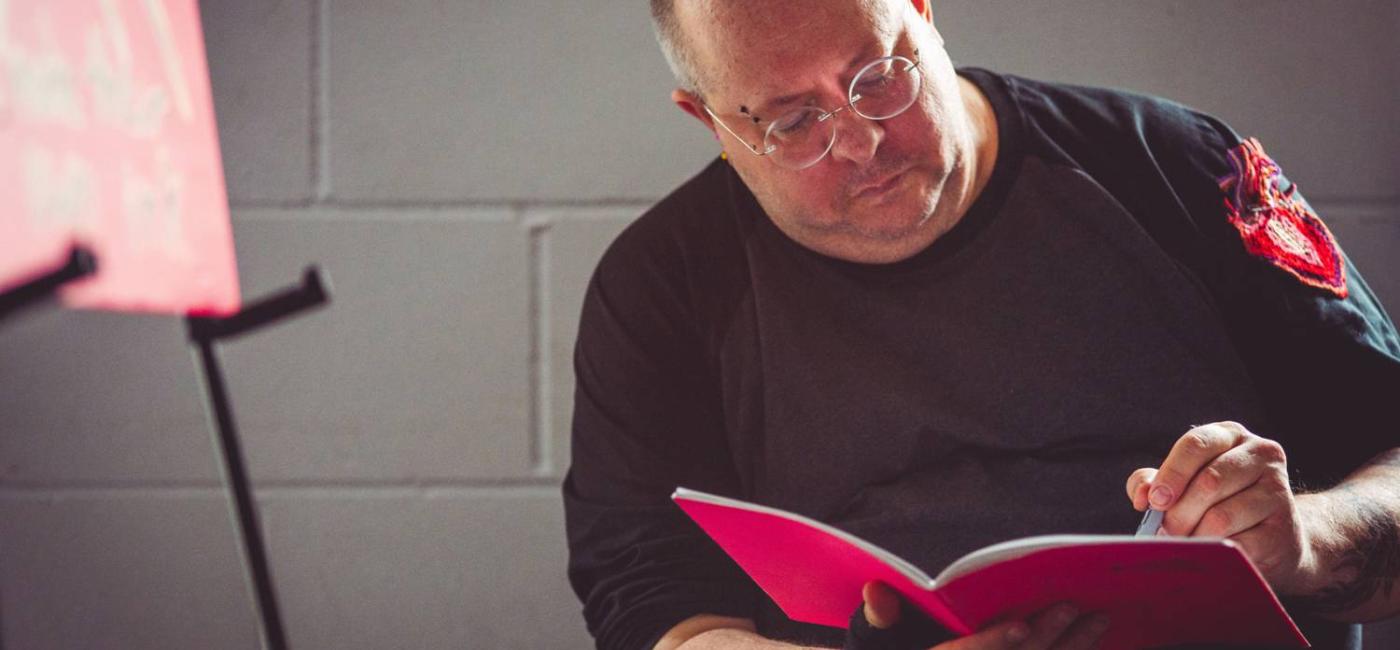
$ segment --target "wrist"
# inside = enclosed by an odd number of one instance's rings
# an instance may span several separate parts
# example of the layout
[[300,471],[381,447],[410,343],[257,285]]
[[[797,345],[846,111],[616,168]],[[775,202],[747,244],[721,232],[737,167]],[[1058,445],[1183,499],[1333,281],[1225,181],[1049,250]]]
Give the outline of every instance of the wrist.
[[1299,578],[1288,593],[1309,597],[1334,587],[1338,582],[1351,580],[1352,576],[1345,576],[1344,559],[1354,546],[1352,539],[1358,524],[1357,495],[1344,485],[1322,492],[1299,495],[1297,500],[1299,525],[1302,529],[1304,563],[1299,561]]
[[1333,491],[1299,495],[1295,498],[1302,544],[1299,564],[1295,579],[1279,591],[1288,595],[1305,597],[1314,595],[1331,585],[1335,580],[1331,570],[1339,556],[1346,551],[1345,519],[1346,503]]
[[1330,491],[1301,498],[1297,513],[1300,531],[1306,530],[1312,570],[1306,572],[1297,594],[1289,599],[1297,606],[1332,620],[1358,622],[1393,616],[1400,611],[1400,590],[1393,589],[1400,581],[1400,565],[1393,560],[1400,556],[1400,527],[1395,518],[1400,509],[1400,481],[1391,481],[1381,474],[1380,480],[1353,479]]

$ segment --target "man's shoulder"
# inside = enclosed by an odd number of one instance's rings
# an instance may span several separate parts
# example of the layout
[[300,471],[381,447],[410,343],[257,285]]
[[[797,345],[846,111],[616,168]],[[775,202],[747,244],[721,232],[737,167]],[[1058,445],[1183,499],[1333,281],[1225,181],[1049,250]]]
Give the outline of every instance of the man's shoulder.
[[1241,137],[1222,120],[1202,110],[1168,98],[1125,89],[1041,80],[971,68],[963,72],[1002,97],[1002,105],[1016,115],[1026,154],[1080,169],[1097,178],[1161,174],[1170,184],[1208,182],[1228,172],[1227,151],[1239,145]]
[[617,236],[600,259],[594,274],[594,284],[600,288],[639,297],[665,294],[694,310],[705,311],[721,308],[742,290],[746,264],[744,242],[752,216],[744,208],[753,200],[726,163],[717,159],[645,211]]
[[685,250],[723,244],[723,240],[734,238],[734,204],[731,172],[723,161],[716,159],[647,209],[621,232],[610,247],[605,258],[617,258],[621,261],[639,256],[671,258]]
[[1026,155],[1082,171],[1106,190],[1150,231],[1159,234],[1184,227],[1205,232],[1219,242],[1230,242],[1219,183],[1231,170],[1228,152],[1239,145],[1240,137],[1233,129],[1215,116],[1171,99],[1121,89],[1037,80],[1011,75],[974,71],[1003,96],[1003,103],[1017,115]]
[[1127,89],[1038,80],[1014,75],[998,75],[1021,110],[1028,129],[1064,146],[1149,146],[1158,151],[1195,146],[1208,148],[1213,153],[1236,146],[1241,139],[1224,121],[1202,110],[1168,98]]
[[726,161],[716,157],[702,169],[672,190],[644,213],[643,218],[664,223],[674,228],[695,227],[711,220],[720,213],[732,208],[733,172]]
[[1229,224],[1221,182],[1231,174],[1230,152],[1240,145],[1240,136],[1223,121],[1207,113],[1171,99],[1121,89],[1044,81],[980,71],[1018,115],[1024,155],[1081,172],[1115,200],[1165,251],[1190,268],[1202,269],[1225,257],[1238,257],[1242,251],[1237,231]]

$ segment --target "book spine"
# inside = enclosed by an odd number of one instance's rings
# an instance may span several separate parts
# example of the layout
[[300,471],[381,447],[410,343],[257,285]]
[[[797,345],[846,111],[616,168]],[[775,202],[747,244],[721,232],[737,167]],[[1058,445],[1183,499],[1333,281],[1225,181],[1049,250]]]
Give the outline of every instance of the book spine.
[[902,593],[905,597],[918,606],[929,616],[949,631],[961,636],[970,634],[974,631],[955,613],[953,608],[941,590],[935,589],[931,591],[922,591],[918,593]]

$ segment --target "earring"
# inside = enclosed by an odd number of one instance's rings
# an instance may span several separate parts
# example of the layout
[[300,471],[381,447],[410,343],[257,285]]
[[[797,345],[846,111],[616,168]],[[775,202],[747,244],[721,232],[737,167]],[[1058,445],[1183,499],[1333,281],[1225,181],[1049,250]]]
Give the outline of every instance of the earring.
[[723,151],[721,151],[720,158],[727,161],[727,152]]

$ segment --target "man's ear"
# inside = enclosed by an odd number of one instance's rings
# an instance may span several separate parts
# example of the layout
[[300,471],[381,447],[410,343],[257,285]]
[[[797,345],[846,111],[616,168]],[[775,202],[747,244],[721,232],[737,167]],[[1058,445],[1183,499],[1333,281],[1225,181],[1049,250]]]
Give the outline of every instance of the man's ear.
[[912,3],[916,11],[928,22],[932,23],[932,19],[931,0],[911,0]]
[[672,90],[671,100],[683,111],[701,122],[707,129],[714,130],[712,118],[704,109],[702,100],[697,94],[679,88]]
[[933,24],[933,17],[931,5],[931,0],[911,0],[914,9],[930,26],[935,37],[940,45],[944,44],[944,39]]

